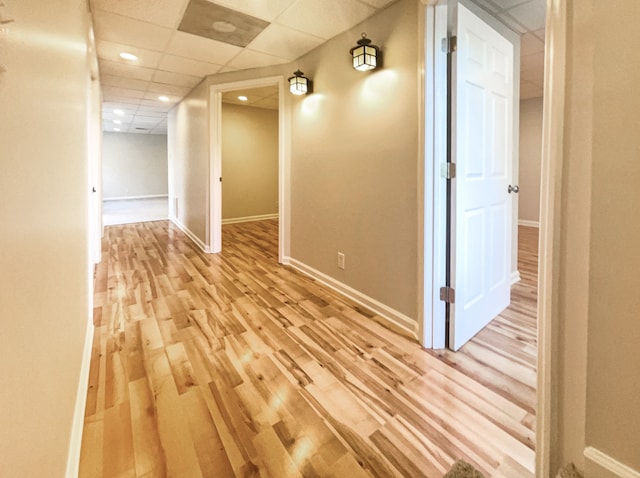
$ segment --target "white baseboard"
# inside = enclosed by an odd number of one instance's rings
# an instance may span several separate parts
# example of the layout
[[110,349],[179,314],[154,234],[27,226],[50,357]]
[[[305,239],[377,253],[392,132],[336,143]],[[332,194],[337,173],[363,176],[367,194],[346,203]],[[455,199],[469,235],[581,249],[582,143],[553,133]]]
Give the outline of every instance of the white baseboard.
[[160,198],[168,198],[168,194],[165,194],[161,195],[149,195],[137,196],[115,197],[103,197],[103,201],[108,201],[131,200],[151,199]]
[[186,235],[205,253],[210,253],[211,250],[209,246],[207,245],[191,231],[174,216],[170,216],[169,220],[174,224]]
[[520,226],[533,227],[538,228],[541,226],[540,225],[539,221],[533,221],[521,219],[518,220],[518,225]]
[[333,278],[305,264],[289,257],[283,258],[283,264],[288,265],[292,267],[322,284],[340,293],[355,302],[370,310],[379,316],[381,323],[394,331],[418,340],[418,325],[416,321],[405,315],[370,297]]
[[511,285],[512,285],[520,281],[522,279],[518,270],[511,272]]
[[587,477],[592,476],[602,478],[640,478],[640,471],[635,470],[628,466],[620,462],[599,450],[593,447],[587,447],[584,451],[584,455],[587,460],[586,467],[587,471],[594,470],[594,472],[586,475]]
[[224,225],[227,224],[241,223],[246,222],[258,221],[272,219],[278,219],[280,214],[276,213],[274,214],[260,215],[235,218],[224,219],[220,222]]
[[92,352],[94,331],[93,318],[91,318],[86,331],[84,347],[82,358],[78,388],[77,393],[67,461],[65,478],[74,478],[78,477],[85,412]]

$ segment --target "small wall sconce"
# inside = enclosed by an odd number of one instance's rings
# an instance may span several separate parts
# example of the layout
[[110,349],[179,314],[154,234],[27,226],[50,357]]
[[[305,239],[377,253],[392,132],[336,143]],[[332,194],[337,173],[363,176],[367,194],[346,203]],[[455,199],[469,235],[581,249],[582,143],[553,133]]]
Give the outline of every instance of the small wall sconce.
[[309,78],[305,77],[303,71],[302,73],[299,69],[294,72],[294,76],[288,78],[290,89],[290,93],[297,95],[304,95],[312,92],[313,82]]
[[353,68],[359,71],[368,71],[374,69],[381,64],[381,52],[379,47],[371,44],[371,40],[366,37],[366,33],[363,32],[361,39],[357,41],[357,45],[350,50],[353,60]]

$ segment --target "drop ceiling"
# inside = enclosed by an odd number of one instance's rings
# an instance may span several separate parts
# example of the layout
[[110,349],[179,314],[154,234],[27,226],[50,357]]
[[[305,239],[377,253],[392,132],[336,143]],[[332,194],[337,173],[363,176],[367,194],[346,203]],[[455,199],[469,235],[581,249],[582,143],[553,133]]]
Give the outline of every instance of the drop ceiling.
[[[351,28],[396,0],[90,0],[93,16],[103,96],[103,130],[133,133],[167,134],[167,112],[207,75],[250,68],[288,63],[297,59],[334,36]],[[477,4],[495,16],[522,35],[521,99],[542,95],[544,21],[545,0],[475,0]],[[273,92],[258,91],[259,97],[252,97],[245,103],[261,107],[273,107],[274,99]],[[119,56],[124,51],[137,56],[136,61],[124,60]],[[226,95],[225,101],[241,103],[236,96]],[[164,96],[169,101],[160,101],[159,96]]]

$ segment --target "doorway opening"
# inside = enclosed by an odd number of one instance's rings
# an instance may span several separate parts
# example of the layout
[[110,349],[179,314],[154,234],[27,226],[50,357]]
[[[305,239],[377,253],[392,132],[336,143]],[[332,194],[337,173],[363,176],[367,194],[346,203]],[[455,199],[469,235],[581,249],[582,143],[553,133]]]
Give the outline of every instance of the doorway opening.
[[[538,113],[538,130],[526,132],[529,143],[537,135],[537,170],[538,176],[540,171],[542,137],[540,131],[542,120],[542,95],[545,33],[543,12],[541,19],[531,19],[531,25],[542,20],[538,30],[523,28],[515,34],[514,71],[513,123],[515,131],[513,138],[514,163],[506,185],[501,185],[514,201],[510,224],[513,252],[510,263],[514,265],[507,277],[511,285],[519,281],[511,290],[511,305],[485,330],[480,331],[460,352],[442,351],[437,354],[457,364],[470,363],[487,386],[525,411],[522,445],[528,449],[526,458],[518,461],[532,476],[535,471],[536,413],[540,399],[538,388],[537,303],[538,219],[522,221],[518,214],[518,196],[512,187],[519,185],[537,198],[539,204],[540,182],[528,176],[523,183],[517,160],[522,133],[518,127],[522,122],[520,108],[523,99],[537,98],[538,106],[527,104],[527,114]],[[454,174],[453,182],[459,182],[458,176],[465,172],[440,166],[448,162],[447,133],[448,109],[458,106],[447,101],[447,78],[451,73],[446,50],[460,46],[461,38],[453,46],[447,41],[452,23],[459,20],[450,11],[462,4],[499,32],[505,25],[494,26],[499,18],[504,22],[506,8],[492,14],[465,0],[453,2],[437,2],[425,10],[425,99],[424,238],[424,303],[421,338],[426,348],[444,349],[448,325],[445,320],[445,302],[441,301],[440,287],[446,285],[446,266],[447,237],[445,232],[447,195],[446,178]],[[539,60],[540,69],[534,72],[531,68],[531,60]],[[457,289],[454,294],[445,293],[445,298],[458,302]],[[545,4],[540,0],[527,0],[535,12],[534,3]],[[536,170],[528,163],[525,175]],[[535,94],[534,82],[539,82],[539,95]],[[481,53],[484,49],[478,48],[470,56]],[[505,64],[494,59],[494,65]],[[518,95],[518,85],[524,94]],[[479,221],[477,214],[471,218]]]
[[[284,80],[281,76],[216,85],[212,85],[210,91],[211,117],[210,186],[208,237],[211,253],[222,251],[222,224],[278,218],[278,262],[282,263],[287,254],[289,239],[289,220],[288,149],[285,144],[287,125],[284,104]],[[255,140],[260,128],[263,144],[249,145],[249,135]],[[262,147],[270,151],[267,155],[260,152]],[[272,137],[268,130],[272,131],[276,137]],[[233,162],[232,157],[241,160]]]

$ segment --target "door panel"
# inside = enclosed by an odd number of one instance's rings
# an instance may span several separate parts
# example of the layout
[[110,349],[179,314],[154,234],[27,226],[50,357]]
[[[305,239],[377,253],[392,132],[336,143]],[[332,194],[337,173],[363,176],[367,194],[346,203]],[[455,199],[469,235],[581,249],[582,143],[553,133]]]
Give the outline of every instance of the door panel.
[[452,103],[452,161],[457,163],[457,175],[452,184],[451,207],[451,257],[450,284],[455,290],[455,302],[450,307],[450,347],[457,350],[503,310],[510,302],[510,274],[512,202],[507,190],[511,174],[513,149],[512,140],[513,114],[513,45],[463,5],[458,4],[456,28],[457,48],[453,54]]

